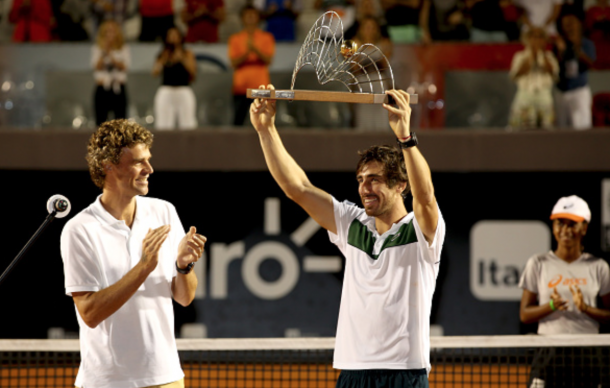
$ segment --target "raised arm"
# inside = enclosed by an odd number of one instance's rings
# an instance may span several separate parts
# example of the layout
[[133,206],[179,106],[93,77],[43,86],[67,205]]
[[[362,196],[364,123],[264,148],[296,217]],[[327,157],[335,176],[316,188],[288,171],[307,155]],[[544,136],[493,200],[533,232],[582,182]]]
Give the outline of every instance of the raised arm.
[[[426,161],[418,148],[415,146],[401,150],[404,156],[406,168],[413,197],[413,209],[416,218],[426,239],[429,243],[433,241],[437,226],[439,214],[433,186],[432,182],[430,169]],[[408,141],[411,137],[410,126],[410,121],[411,109],[409,105],[410,96],[405,92],[401,90],[391,90],[386,92],[393,97],[396,102],[397,106],[395,107],[385,104],[383,106],[389,113],[389,118],[390,124],[397,138],[402,142]]]
[[[279,135],[274,123],[276,110],[275,101],[256,99],[252,104],[250,110],[250,118],[258,134],[267,165],[273,177],[285,194],[299,205],[317,222],[324,228],[334,233],[337,233],[335,221],[332,197],[327,193],[311,184],[303,170],[286,150]],[[263,86],[259,89],[274,89],[273,85]]]
[[72,296],[78,311],[81,317],[87,326],[94,328],[114,313],[126,303],[136,292],[152,271],[156,268],[158,261],[158,254],[161,247],[168,235],[170,227],[167,225],[154,230],[149,231],[143,242],[143,248],[141,260],[122,278],[114,284],[97,292],[73,292]]

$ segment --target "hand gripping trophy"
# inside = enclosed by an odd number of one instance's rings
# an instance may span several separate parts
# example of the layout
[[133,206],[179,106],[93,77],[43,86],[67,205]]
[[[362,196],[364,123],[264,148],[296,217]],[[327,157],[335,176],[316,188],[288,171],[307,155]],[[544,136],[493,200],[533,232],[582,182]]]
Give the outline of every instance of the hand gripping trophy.
[[[285,100],[319,101],[375,104],[390,103],[389,98],[384,92],[395,88],[393,74],[389,61],[379,48],[372,44],[364,44],[360,47],[353,41],[343,39],[343,24],[338,14],[332,10],[323,14],[313,25],[300,49],[292,76],[291,90],[247,89],[247,98],[253,98]],[[332,81],[340,82],[350,91],[346,92],[303,90],[294,90],[297,74],[306,64],[314,67],[319,83],[324,85]],[[417,104],[417,95],[411,95],[410,100],[412,104]]]

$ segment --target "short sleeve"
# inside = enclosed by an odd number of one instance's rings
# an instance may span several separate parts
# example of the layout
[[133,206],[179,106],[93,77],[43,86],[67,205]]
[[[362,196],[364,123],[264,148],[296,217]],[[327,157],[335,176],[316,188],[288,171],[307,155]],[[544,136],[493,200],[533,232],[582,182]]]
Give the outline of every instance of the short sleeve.
[[275,40],[272,34],[270,33],[265,33],[265,41],[261,48],[264,53],[265,54],[269,56],[273,57],[275,53]]
[[515,79],[518,71],[521,66],[522,61],[523,57],[523,51],[522,51],[515,53],[512,59],[509,75],[510,75],[511,79]]
[[333,207],[337,234],[328,231],[330,241],[334,244],[338,246],[341,251],[345,250],[347,243],[347,238],[348,232],[351,222],[363,212],[363,209],[358,208],[356,205],[349,201],[339,202],[333,196]]
[[97,66],[97,64],[100,58],[102,53],[100,48],[96,45],[92,47],[91,56],[91,65],[94,70],[96,70]]
[[601,259],[601,264],[598,271],[600,289],[599,294],[600,296],[604,296],[610,293],[610,268],[608,264],[605,260]]
[[60,243],[61,253],[64,265],[65,287],[66,295],[71,296],[73,292],[96,292],[104,288],[103,281],[98,263],[96,259],[94,251],[84,231],[80,231],[73,229],[65,229],[62,233]]
[[588,40],[583,40],[584,51],[587,56],[594,62],[597,59],[596,50],[595,44],[591,41],[587,39]]
[[546,51],[545,53],[549,62],[550,62],[552,69],[552,74],[554,79],[558,79],[557,78],[559,74],[559,65],[555,55],[550,51]]
[[121,55],[125,69],[124,71],[126,71],[130,68],[131,64],[131,58],[130,51],[127,45],[124,45],[122,49],[121,50]]
[[430,263],[436,263],[440,261],[441,252],[445,237],[445,231],[446,231],[444,219],[437,203],[438,215],[438,219],[435,234],[432,242],[428,243],[414,215],[413,222],[418,241],[418,245],[422,253],[425,260]]
[[237,34],[230,36],[228,43],[228,55],[230,59],[235,59],[242,55],[239,48],[239,38]]
[[519,283],[519,287],[527,290],[536,294],[539,294],[538,280],[540,277],[540,263],[536,255],[531,257],[527,262]]
[[[182,224],[175,208],[173,205],[169,204],[170,212],[171,237],[170,239],[172,247],[171,250],[177,254],[179,245],[181,241],[186,234],[185,230]],[[174,264],[172,277],[177,277],[177,270]]]

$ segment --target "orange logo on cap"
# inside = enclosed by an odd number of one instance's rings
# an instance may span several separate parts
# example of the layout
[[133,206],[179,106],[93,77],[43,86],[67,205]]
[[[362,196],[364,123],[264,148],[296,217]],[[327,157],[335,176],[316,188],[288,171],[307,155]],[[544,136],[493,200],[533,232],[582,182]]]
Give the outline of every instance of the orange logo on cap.
[[548,287],[550,288],[553,288],[559,284],[563,278],[561,274],[559,274],[557,275],[551,279],[552,280],[548,283]]

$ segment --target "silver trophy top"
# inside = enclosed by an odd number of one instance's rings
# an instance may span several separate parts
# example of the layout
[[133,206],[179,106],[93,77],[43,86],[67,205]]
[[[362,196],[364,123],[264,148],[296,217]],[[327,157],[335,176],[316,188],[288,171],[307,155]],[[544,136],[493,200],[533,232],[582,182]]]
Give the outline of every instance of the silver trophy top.
[[342,82],[350,92],[361,93],[383,94],[386,90],[395,89],[393,73],[389,61],[379,48],[372,44],[364,44],[359,47],[353,42],[343,40],[343,24],[338,14],[332,10],[319,17],[310,30],[300,49],[292,76],[291,90],[294,90],[297,74],[306,64],[314,67],[319,82],[323,85],[332,81]]

